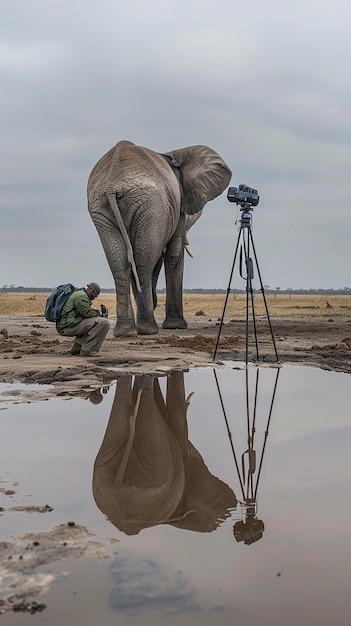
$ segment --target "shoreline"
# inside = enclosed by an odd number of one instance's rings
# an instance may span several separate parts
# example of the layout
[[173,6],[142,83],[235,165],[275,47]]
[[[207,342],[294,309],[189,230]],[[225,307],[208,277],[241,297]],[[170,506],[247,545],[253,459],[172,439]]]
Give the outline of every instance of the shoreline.
[[[244,318],[225,320],[221,331],[216,363],[212,361],[219,330],[219,320],[202,315],[188,318],[188,328],[184,330],[162,330],[162,317],[157,319],[160,329],[157,335],[130,337],[113,337],[114,317],[110,318],[111,326],[99,357],[85,358],[70,355],[71,340],[58,335],[54,324],[49,323],[41,316],[10,316],[0,315],[0,383],[51,384],[50,397],[71,393],[84,389],[93,389],[110,383],[125,373],[156,375],[165,375],[172,370],[183,370],[202,367],[216,367],[226,360],[245,362],[246,327]],[[349,318],[303,317],[270,317],[280,364],[289,363],[312,366],[336,372],[351,373],[351,322]],[[267,320],[262,317],[257,319],[257,333],[259,352],[259,364],[277,365],[274,348]],[[250,334],[249,347],[249,362],[255,362],[255,346]]]

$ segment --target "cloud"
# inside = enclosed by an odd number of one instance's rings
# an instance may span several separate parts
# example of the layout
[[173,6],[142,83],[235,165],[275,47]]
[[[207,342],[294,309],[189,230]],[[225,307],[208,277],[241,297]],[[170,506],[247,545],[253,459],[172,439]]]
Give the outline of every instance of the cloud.
[[[347,256],[349,226],[349,167],[351,160],[351,133],[349,119],[351,88],[346,78],[351,50],[348,26],[351,9],[345,0],[315,2],[299,0],[288,8],[277,0],[243,5],[236,0],[179,2],[174,5],[155,0],[143,4],[134,0],[123,5],[113,1],[48,3],[43,0],[32,0],[29,5],[13,0],[2,7],[0,56],[2,157],[0,260],[0,283],[51,285],[74,280],[81,284],[93,273],[106,288],[113,285],[112,277],[86,207],[86,184],[91,168],[100,157],[119,140],[126,139],[162,152],[188,145],[205,144],[217,150],[233,170],[233,184],[244,182],[259,189],[261,199],[255,219],[266,283],[292,287],[343,287],[349,283]],[[234,237],[233,212],[224,195],[209,205],[189,235],[196,257],[185,276],[186,287],[217,287],[229,268]],[[65,249],[60,264],[47,265],[45,242],[58,236]],[[216,254],[209,267],[207,251],[213,247],[214,232]]]

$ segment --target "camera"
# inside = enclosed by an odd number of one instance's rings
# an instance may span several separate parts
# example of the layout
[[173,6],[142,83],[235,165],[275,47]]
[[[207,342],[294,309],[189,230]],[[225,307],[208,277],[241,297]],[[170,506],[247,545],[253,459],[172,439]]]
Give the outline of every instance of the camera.
[[100,308],[101,313],[100,313],[102,317],[106,317],[107,319],[108,315],[108,311],[107,307],[103,304],[102,305],[101,303]]
[[235,538],[237,542],[243,542],[247,545],[254,543],[262,538],[265,527],[263,521],[255,518],[249,518],[244,521],[239,521],[234,524],[233,529],[233,533]]
[[244,184],[241,184],[237,187],[229,187],[227,194],[227,197],[230,202],[234,202],[242,207],[243,211],[245,208],[257,206],[259,202],[259,196],[257,190],[248,186]]

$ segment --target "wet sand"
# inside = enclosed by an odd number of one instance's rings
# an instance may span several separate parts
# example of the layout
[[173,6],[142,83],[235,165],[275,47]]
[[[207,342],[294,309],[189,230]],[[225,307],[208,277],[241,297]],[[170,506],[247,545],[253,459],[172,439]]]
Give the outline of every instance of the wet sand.
[[[93,389],[109,383],[127,372],[135,374],[165,374],[172,370],[214,366],[213,358],[218,334],[220,338],[215,361],[218,365],[225,360],[245,361],[246,351],[246,327],[244,318],[225,320],[220,332],[220,320],[203,316],[187,318],[188,326],[187,330],[162,330],[162,318],[158,319],[160,333],[149,336],[127,337],[114,338],[113,333],[115,319],[111,319],[111,328],[101,350],[101,357],[87,358],[70,355],[71,340],[58,335],[54,325],[39,317],[8,316],[2,315],[0,319],[0,382],[7,383],[17,382],[47,384],[52,385],[52,390],[35,396],[38,399],[54,395],[60,395],[83,389]],[[274,342],[266,318],[257,318],[257,337],[260,363],[277,364],[276,350],[280,364],[289,362],[309,364],[326,369],[341,372],[351,372],[351,320],[347,317],[306,317],[300,318],[271,318]],[[250,321],[249,336],[249,362],[257,361],[253,330]],[[27,401],[35,398],[29,390],[20,394]]]

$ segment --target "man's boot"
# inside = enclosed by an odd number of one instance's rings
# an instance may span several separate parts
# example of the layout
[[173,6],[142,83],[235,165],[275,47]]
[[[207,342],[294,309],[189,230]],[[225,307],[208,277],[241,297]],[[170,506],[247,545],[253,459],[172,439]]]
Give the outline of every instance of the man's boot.
[[71,354],[74,355],[79,355],[81,351],[81,344],[77,343],[79,342],[74,341],[71,348]]

